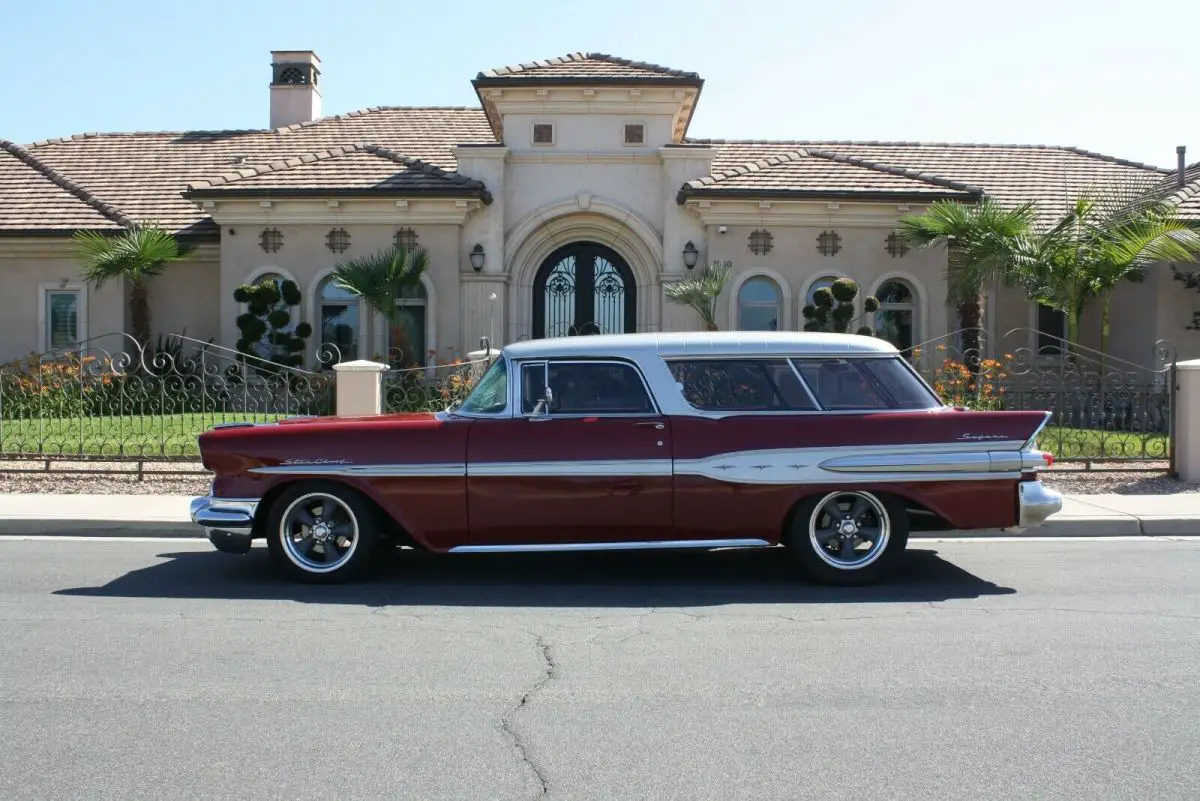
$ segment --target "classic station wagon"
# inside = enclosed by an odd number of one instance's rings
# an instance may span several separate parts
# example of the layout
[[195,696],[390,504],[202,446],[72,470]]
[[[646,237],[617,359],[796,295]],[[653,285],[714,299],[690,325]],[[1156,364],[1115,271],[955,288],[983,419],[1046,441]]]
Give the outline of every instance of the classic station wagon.
[[219,550],[245,554],[254,538],[264,538],[276,564],[294,577],[315,581],[341,581],[356,574],[377,546],[399,544],[441,553],[785,546],[804,573],[819,581],[854,585],[878,580],[893,570],[912,530],[1028,529],[1061,509],[1061,497],[1041,485],[1036,472],[1051,460],[1034,442],[1050,415],[1041,411],[970,411],[946,407],[892,345],[878,339],[852,335],[777,332],[602,335],[520,342],[504,348],[460,406],[436,413],[314,418],[216,427],[198,438],[204,464],[215,473],[211,496],[194,499],[191,514]]

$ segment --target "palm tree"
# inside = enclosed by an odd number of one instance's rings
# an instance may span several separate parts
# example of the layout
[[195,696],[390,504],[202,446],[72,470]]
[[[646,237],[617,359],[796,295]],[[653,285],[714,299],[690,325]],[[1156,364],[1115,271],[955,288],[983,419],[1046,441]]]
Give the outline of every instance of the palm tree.
[[1154,262],[1192,262],[1200,248],[1200,233],[1194,224],[1179,219],[1175,207],[1160,197],[1156,181],[1131,181],[1107,187],[1103,192],[1086,194],[1078,198],[1065,218],[1047,232],[1033,235],[1028,253],[1021,255],[1031,294],[1042,303],[1063,311],[1067,318],[1069,342],[1077,345],[1080,319],[1088,301],[1095,296],[1100,299],[1100,352],[1107,355],[1110,333],[1111,294],[1122,281],[1143,281],[1147,267]]
[[145,347],[150,340],[151,330],[147,278],[161,274],[169,264],[187,259],[194,251],[194,247],[181,244],[173,234],[151,224],[137,224],[113,236],[91,231],[78,231],[74,237],[77,257],[83,262],[83,276],[98,289],[110,280],[124,279],[130,287],[129,305],[131,333],[141,347]]
[[[406,291],[421,286],[421,277],[429,267],[428,251],[419,246],[409,248],[396,246],[338,264],[332,274],[335,285],[361,298],[369,308],[387,320],[393,343],[403,335],[399,302],[405,297]],[[425,354],[415,354],[419,360]]]
[[700,273],[691,274],[677,281],[665,284],[663,289],[665,297],[670,301],[680,305],[689,306],[697,312],[708,331],[716,331],[716,301],[723,290],[729,278],[730,268],[723,264],[713,264],[702,269]]
[[1014,208],[1006,208],[986,196],[978,204],[964,204],[954,201],[934,201],[923,214],[900,218],[897,232],[904,243],[919,249],[945,245],[948,255],[948,272],[949,301],[957,307],[960,328],[963,332],[964,359],[972,372],[976,371],[981,354],[980,333],[983,306],[982,295],[985,287],[995,282],[1010,286],[1022,282],[1016,263],[1016,252],[1030,232],[1037,213],[1035,204],[1027,203]]

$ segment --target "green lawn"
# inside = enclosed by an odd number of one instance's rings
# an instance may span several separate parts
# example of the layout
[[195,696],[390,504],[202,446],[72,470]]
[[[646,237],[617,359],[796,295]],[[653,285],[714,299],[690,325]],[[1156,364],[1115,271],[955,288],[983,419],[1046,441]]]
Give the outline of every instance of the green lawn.
[[[0,456],[20,454],[169,457],[198,457],[197,436],[217,423],[242,421],[263,422],[278,419],[284,415],[216,413],[155,416],[106,417],[55,419],[0,420]],[[1092,458],[1133,458],[1166,459],[1168,455],[1167,438],[1160,434],[1087,430],[1052,426],[1045,429],[1039,439],[1039,447],[1052,453],[1058,460]]]
[[1048,426],[1038,438],[1038,447],[1053,454],[1056,459],[1110,458],[1114,459],[1133,458],[1166,460],[1169,456],[1169,444],[1167,435],[1149,433],[1093,430]]
[[284,415],[218,413],[145,416],[68,418],[64,419],[40,418],[17,420],[0,420],[0,455],[39,454],[58,456],[86,455],[93,456],[198,457],[197,436],[215,424],[240,421],[265,422],[279,419]]

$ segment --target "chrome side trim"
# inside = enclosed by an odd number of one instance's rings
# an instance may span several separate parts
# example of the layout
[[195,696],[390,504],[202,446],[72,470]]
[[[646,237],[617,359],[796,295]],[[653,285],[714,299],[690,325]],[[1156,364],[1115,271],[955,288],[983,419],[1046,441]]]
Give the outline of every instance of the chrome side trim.
[[252,526],[259,501],[255,499],[229,499],[210,496],[201,496],[193,499],[190,503],[190,515],[192,522],[207,529],[230,530],[249,530]]
[[640,550],[704,548],[755,547],[769,547],[769,542],[761,539],[720,539],[718,540],[679,540],[624,542],[522,544],[504,545],[473,545],[457,546],[449,549],[448,553],[508,553],[531,552],[596,551],[621,550]]
[[989,452],[990,470],[997,472],[1019,472],[1023,469],[1024,461],[1022,454],[1019,452],[1008,451],[1008,452]]
[[1046,452],[1040,450],[1027,450],[1021,452],[1021,467],[1024,471],[1045,469],[1047,466],[1044,456]]
[[1042,525],[1052,515],[1061,511],[1063,503],[1062,495],[1045,487],[1041,482],[1036,481],[1024,481],[1019,483],[1019,503],[1018,526],[1020,530]]
[[562,461],[518,462],[494,462],[474,463],[467,465],[467,474],[471,476],[490,477],[505,477],[514,476],[523,477],[570,478],[593,477],[669,477],[673,475],[672,462],[670,458],[646,460]]
[[248,472],[267,475],[329,476],[380,478],[421,477],[464,477],[467,473],[466,463],[446,463],[424,463],[406,464],[400,463],[369,465],[290,464],[250,468]]
[[989,472],[992,468],[988,452],[951,453],[875,454],[834,458],[821,462],[819,466],[825,470],[842,473],[907,472]]

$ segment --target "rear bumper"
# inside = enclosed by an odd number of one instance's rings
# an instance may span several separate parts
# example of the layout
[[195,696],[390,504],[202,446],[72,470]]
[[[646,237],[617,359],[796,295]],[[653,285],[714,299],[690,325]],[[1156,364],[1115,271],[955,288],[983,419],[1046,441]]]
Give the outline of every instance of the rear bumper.
[[254,520],[259,501],[255,499],[230,499],[205,496],[195,498],[190,502],[190,519],[196,524],[204,528],[207,536],[217,549],[226,552],[243,554],[249,551],[253,535]]
[[1039,480],[1018,482],[1019,500],[1018,529],[1025,529],[1040,526],[1052,515],[1061,511],[1063,503],[1062,496],[1058,493],[1045,487]]

